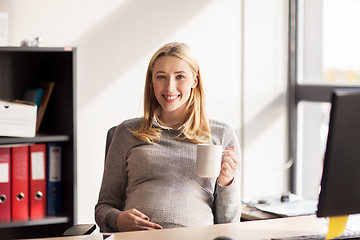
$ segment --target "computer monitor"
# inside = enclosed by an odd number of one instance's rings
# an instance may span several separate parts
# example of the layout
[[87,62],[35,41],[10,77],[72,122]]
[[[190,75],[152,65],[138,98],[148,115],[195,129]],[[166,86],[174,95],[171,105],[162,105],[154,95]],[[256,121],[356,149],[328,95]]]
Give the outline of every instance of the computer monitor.
[[360,89],[335,89],[332,95],[329,128],[326,148],[324,158],[323,172],[322,176],[320,193],[318,202],[317,213],[317,217],[323,217],[342,216],[351,214],[360,213]]

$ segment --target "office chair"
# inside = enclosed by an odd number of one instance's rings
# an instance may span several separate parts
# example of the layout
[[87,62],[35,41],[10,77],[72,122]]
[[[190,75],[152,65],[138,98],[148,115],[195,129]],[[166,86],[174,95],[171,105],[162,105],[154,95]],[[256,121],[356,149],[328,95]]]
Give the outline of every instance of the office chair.
[[[77,224],[67,229],[63,234],[63,236],[70,236],[87,235],[92,233],[96,228],[96,224]],[[114,135],[116,128],[116,126],[115,126],[111,128],[110,128],[107,133],[105,151],[105,160],[106,158],[109,147]]]

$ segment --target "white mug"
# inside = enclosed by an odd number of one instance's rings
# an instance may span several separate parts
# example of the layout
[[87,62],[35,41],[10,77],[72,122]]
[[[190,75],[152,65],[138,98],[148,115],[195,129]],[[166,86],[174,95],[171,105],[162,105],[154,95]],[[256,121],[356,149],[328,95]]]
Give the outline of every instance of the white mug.
[[197,172],[198,176],[206,178],[215,178],[219,176],[221,168],[221,164],[223,149],[221,145],[197,144],[197,153],[196,164]]

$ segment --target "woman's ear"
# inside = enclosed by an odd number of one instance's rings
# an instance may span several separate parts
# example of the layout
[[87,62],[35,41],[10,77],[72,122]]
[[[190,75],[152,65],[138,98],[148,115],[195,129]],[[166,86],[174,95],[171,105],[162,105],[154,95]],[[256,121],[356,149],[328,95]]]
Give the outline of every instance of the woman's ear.
[[196,75],[194,79],[194,85],[193,83],[192,88],[195,88],[196,87],[198,83],[199,75]]

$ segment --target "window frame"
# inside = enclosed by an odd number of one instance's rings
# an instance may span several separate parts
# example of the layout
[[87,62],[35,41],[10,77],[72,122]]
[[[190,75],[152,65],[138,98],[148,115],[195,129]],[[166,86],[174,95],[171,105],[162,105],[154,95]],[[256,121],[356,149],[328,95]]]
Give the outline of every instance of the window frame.
[[296,193],[298,189],[296,189],[297,183],[296,181],[297,177],[296,164],[297,160],[298,118],[298,106],[301,101],[316,102],[331,102],[331,96],[334,89],[339,88],[360,88],[360,85],[355,85],[341,84],[333,85],[323,84],[319,85],[315,84],[310,84],[298,83],[297,75],[298,71],[297,67],[298,65],[298,33],[299,27],[298,23],[299,15],[298,11],[299,9],[298,0],[289,0],[288,45],[289,52],[288,53],[288,124],[289,154],[288,158],[290,163],[292,163],[289,169],[289,185],[290,191]]

